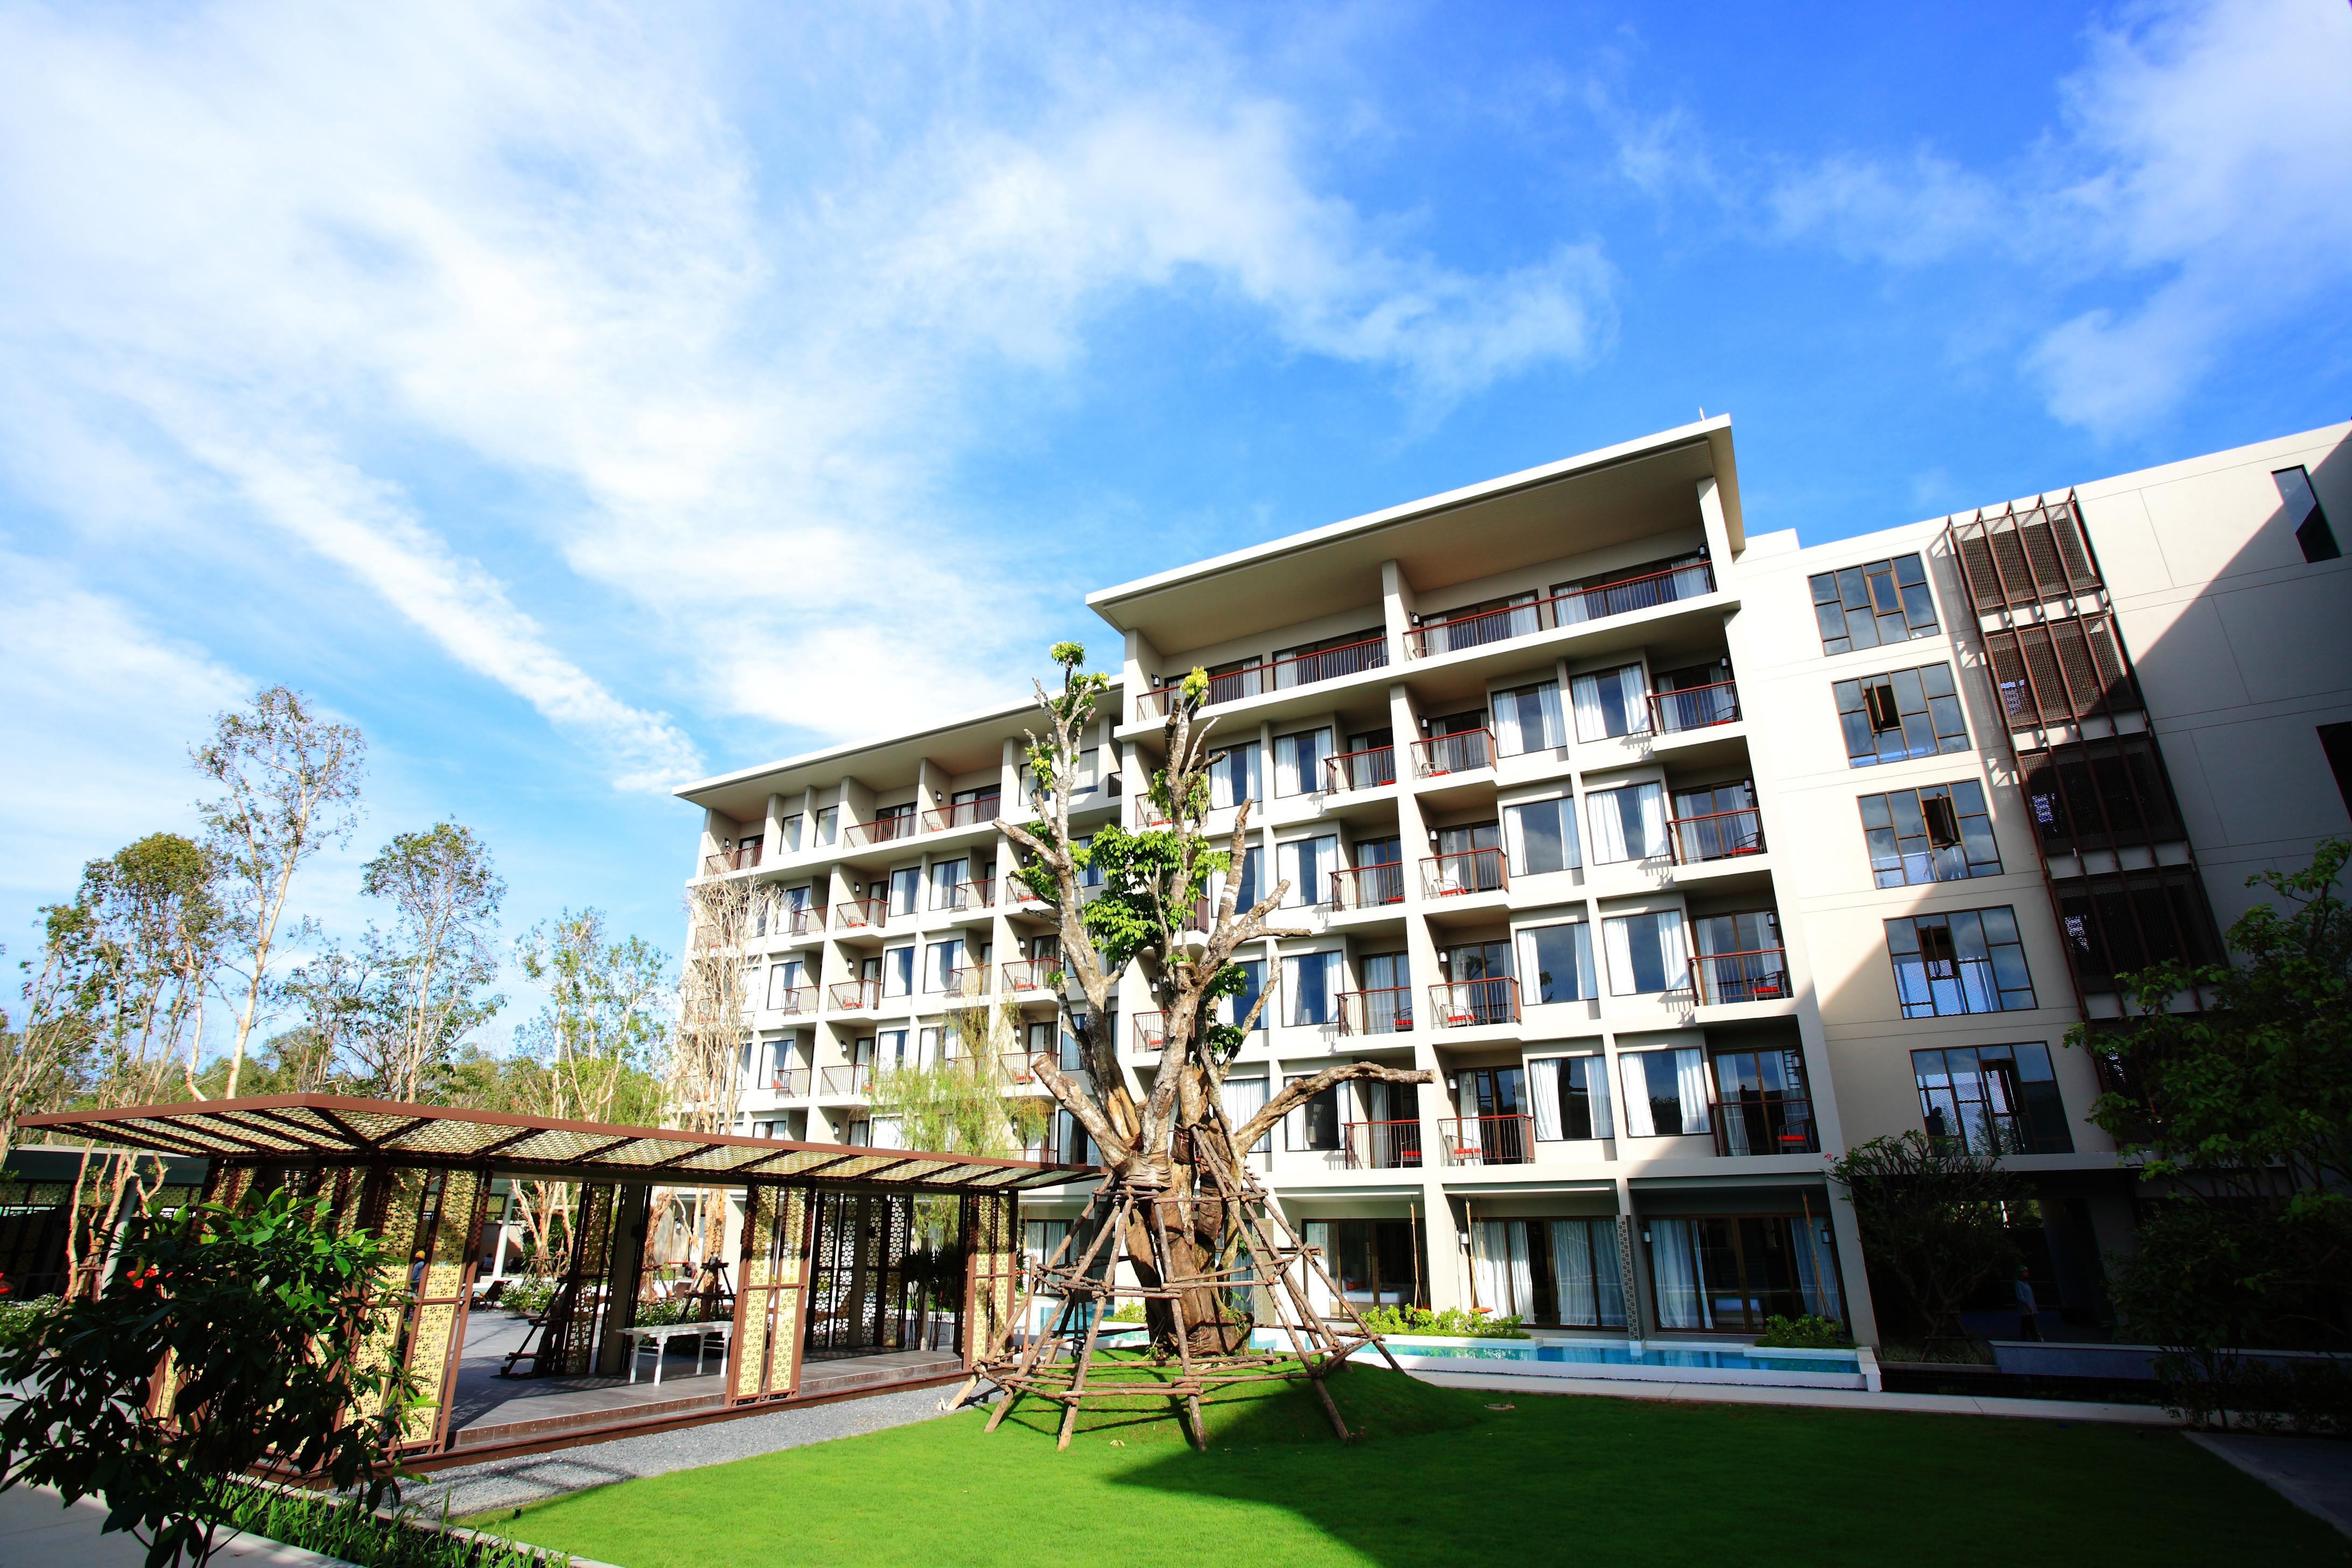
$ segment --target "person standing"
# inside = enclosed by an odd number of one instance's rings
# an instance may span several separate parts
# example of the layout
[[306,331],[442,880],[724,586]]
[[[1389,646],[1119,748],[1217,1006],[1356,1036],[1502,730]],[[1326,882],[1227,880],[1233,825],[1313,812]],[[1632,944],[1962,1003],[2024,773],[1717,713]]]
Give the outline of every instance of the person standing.
[[2014,1282],[2013,1289],[2020,1318],[2019,1336],[2021,1341],[2042,1342],[2043,1338],[2039,1322],[2038,1302],[2026,1268],[2021,1266]]

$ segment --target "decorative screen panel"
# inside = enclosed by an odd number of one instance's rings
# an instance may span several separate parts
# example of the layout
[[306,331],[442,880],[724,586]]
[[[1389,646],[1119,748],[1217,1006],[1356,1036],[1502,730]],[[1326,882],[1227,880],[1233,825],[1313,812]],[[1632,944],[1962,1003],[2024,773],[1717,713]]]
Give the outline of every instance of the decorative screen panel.
[[964,1225],[970,1281],[965,1325],[967,1363],[982,1362],[1003,1352],[1013,1324],[1021,1271],[1021,1230],[1017,1193],[968,1194]]
[[745,1216],[730,1390],[731,1404],[790,1395],[798,1386],[803,1303],[807,1276],[808,1193],[762,1184],[751,1187]]

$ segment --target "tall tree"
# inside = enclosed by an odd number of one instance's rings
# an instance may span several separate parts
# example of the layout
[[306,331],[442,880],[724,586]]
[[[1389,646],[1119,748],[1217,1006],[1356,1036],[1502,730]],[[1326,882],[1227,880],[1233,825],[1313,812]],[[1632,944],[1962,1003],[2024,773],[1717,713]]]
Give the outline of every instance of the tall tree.
[[[747,1016],[750,1001],[744,955],[752,923],[754,896],[744,879],[718,877],[691,884],[685,898],[689,926],[688,952],[681,966],[677,1026],[669,1064],[667,1098],[679,1127],[698,1132],[731,1131],[740,1102],[742,1055],[750,1037]],[[711,1201],[708,1189],[697,1188],[694,1194],[695,1223],[706,1258],[723,1251],[724,1204]]]
[[[1209,689],[1206,673],[1196,668],[1170,696],[1161,742],[1164,763],[1151,773],[1146,796],[1161,827],[1135,832],[1107,825],[1081,846],[1070,832],[1070,804],[1078,785],[1084,739],[1107,679],[1082,672],[1083,647],[1063,642],[1051,650],[1064,674],[1059,689],[1036,689],[1047,730],[1029,738],[1035,826],[1003,825],[1024,858],[1018,873],[1030,890],[1054,909],[1061,942],[1057,988],[1062,1027],[1078,1041],[1085,1073],[1064,1073],[1050,1052],[1034,1057],[1030,1068],[1092,1137],[1118,1184],[1171,1194],[1186,1223],[1167,1237],[1166,1254],[1179,1276],[1202,1274],[1223,1243],[1231,1219],[1202,1183],[1196,1144],[1225,1141],[1218,1157],[1228,1170],[1245,1169],[1244,1153],[1293,1108],[1349,1079],[1427,1084],[1433,1075],[1360,1060],[1303,1077],[1276,1094],[1246,1123],[1235,1128],[1223,1109],[1222,1082],[1272,988],[1235,1024],[1216,1022],[1215,1005],[1246,985],[1234,954],[1245,942],[1307,932],[1276,929],[1267,919],[1289,892],[1286,880],[1249,909],[1237,909],[1238,879],[1225,875],[1213,905],[1206,901],[1212,878],[1240,863],[1246,847],[1248,802],[1239,803],[1225,847],[1214,848],[1207,837],[1212,722],[1195,717]],[[1163,1016],[1165,1032],[1151,1088],[1139,1106],[1125,1088],[1112,1034],[1110,988],[1133,965]],[[1167,1349],[1180,1334],[1202,1352],[1228,1354],[1238,1347],[1242,1331],[1227,1320],[1223,1291],[1203,1288],[1147,1306],[1154,1342]],[[1128,1247],[1139,1277],[1150,1274],[1155,1249],[1139,1216]],[[1082,888],[1088,868],[1099,874],[1099,891]]]
[[248,710],[220,713],[210,739],[191,751],[195,767],[223,793],[198,805],[212,847],[225,867],[236,973],[241,993],[225,1093],[236,1096],[247,1047],[269,989],[269,974],[294,875],[302,864],[328,846],[346,842],[355,824],[365,742],[357,728],[324,721],[302,695],[279,685],[258,692]]
[[494,938],[506,885],[496,876],[488,849],[468,827],[444,822],[421,832],[398,834],[362,870],[362,890],[394,905],[393,930],[369,932],[368,963],[382,991],[369,1064],[384,1090],[404,1100],[418,1100],[429,1075],[445,1065],[463,1038],[503,1006],[504,997],[486,993],[499,970]]
[[89,981],[55,942],[45,942],[38,969],[28,962],[19,966],[27,975],[21,991],[22,1021],[13,1029],[5,1012],[0,1012],[0,1161],[6,1159],[20,1118],[60,1105],[86,1071],[92,1050],[96,1001]]
[[350,953],[331,942],[293,971],[278,991],[278,1001],[293,1008],[299,1021],[293,1027],[270,1041],[276,1086],[287,1092],[315,1092],[354,1072],[362,1053],[361,1042],[375,1029],[375,1015],[382,994],[368,955]]

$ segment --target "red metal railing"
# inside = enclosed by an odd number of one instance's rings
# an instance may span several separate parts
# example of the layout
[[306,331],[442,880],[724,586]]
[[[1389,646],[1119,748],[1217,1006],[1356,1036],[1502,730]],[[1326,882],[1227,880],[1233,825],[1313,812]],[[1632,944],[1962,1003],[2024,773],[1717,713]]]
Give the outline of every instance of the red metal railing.
[[1508,886],[1507,868],[1503,849],[1492,847],[1424,858],[1423,861],[1424,895],[1432,899],[1504,889]]
[[1445,1119],[1439,1121],[1440,1134],[1444,1144],[1446,1163],[1453,1165],[1485,1165],[1530,1163],[1534,1157],[1535,1141],[1532,1119],[1521,1113]]
[[1392,987],[1339,994],[1339,1026],[1344,1035],[1374,1035],[1410,1031],[1413,1026],[1412,988]]
[[703,863],[703,875],[712,876],[757,867],[761,862],[762,845],[757,841],[705,857]]
[[1009,991],[1026,992],[1043,989],[1047,982],[1047,977],[1059,967],[1055,962],[1017,960],[1005,962],[1000,965],[1002,988]]
[[881,815],[870,822],[848,824],[844,830],[845,841],[851,845],[872,845],[906,839],[914,836],[918,829],[917,814],[910,805],[903,809]]
[[990,904],[994,879],[963,881],[935,889],[930,904],[932,910],[962,910],[984,908]]
[[834,929],[840,930],[882,927],[888,920],[887,898],[877,896],[858,899],[847,899],[837,901],[835,906]]
[[834,1065],[822,1069],[819,1092],[829,1095],[859,1095],[870,1092],[872,1082],[872,1069],[869,1064]]
[[771,1086],[772,1092],[793,1097],[804,1096],[809,1092],[812,1074],[808,1068],[793,1068],[777,1071],[773,1076]]
[[1160,1011],[1133,1014],[1134,1035],[1138,1049],[1159,1050],[1165,1043],[1165,1013]]
[[1391,784],[1397,781],[1394,748],[1391,745],[1337,754],[1326,759],[1327,788],[1332,791],[1369,789]]
[[1412,658],[1445,653],[1653,607],[1713,591],[1715,583],[1710,563],[1698,562],[1640,576],[1570,589],[1559,595],[1518,605],[1503,605],[1425,623],[1407,633],[1408,651]]
[[1707,685],[1651,694],[1648,699],[1654,732],[1670,734],[1738,721],[1741,716],[1736,681],[1727,680]]
[[837,1009],[861,1009],[869,1010],[878,1007],[882,992],[882,980],[877,977],[869,979],[853,979],[834,983],[829,992],[831,1005]]
[[1699,1004],[1707,1005],[1783,999],[1792,994],[1786,969],[1784,949],[1775,949],[1699,955],[1690,960],[1691,984]]
[[1050,1052],[1010,1051],[1000,1054],[1000,1063],[1008,1081],[1018,1086],[1037,1082],[1037,1077],[1032,1067],[1036,1058],[1054,1054]]
[[1781,1153],[1809,1153],[1818,1152],[1817,1135],[1808,1097],[1760,1091],[1742,1095],[1738,1100],[1710,1107],[1718,1156],[1757,1156]]
[[[1388,644],[1385,635],[1328,648],[1244,664],[1234,668],[1211,673],[1203,707],[1341,678],[1389,665]],[[1169,700],[1180,688],[1173,684],[1150,689],[1138,696],[1137,711],[1139,721],[1167,717]]]
[[1438,1028],[1455,1028],[1518,1021],[1521,1013],[1515,978],[1506,976],[1452,983],[1433,983],[1429,986],[1431,1009]]
[[953,996],[976,996],[985,993],[989,973],[983,966],[963,965],[949,969],[940,975],[940,994]]
[[1668,819],[1666,826],[1674,863],[1686,865],[1760,853],[1765,847],[1759,813],[1753,807]]
[[1428,778],[1489,768],[1494,763],[1495,745],[1491,731],[1484,728],[1433,736],[1413,741],[1412,748],[1415,777]]
[[820,932],[825,928],[827,907],[822,904],[790,907],[785,912],[787,935],[798,937]]
[[956,802],[944,808],[928,809],[922,813],[923,827],[928,831],[942,831],[994,821],[1002,816],[1002,790],[967,800]]
[[782,994],[779,1005],[774,1010],[788,1014],[813,1013],[817,1007],[818,987],[813,984],[786,989]]
[[1347,1168],[1353,1169],[1417,1168],[1423,1164],[1422,1129],[1417,1119],[1344,1122],[1342,1129]]
[[1400,862],[1387,862],[1333,871],[1328,900],[1332,909],[1353,910],[1397,904],[1403,900],[1404,868]]

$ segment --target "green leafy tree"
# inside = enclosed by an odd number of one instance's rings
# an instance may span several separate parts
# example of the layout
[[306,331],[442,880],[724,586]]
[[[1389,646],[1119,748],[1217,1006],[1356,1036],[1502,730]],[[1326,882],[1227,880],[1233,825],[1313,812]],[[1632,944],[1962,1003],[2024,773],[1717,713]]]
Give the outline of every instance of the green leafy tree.
[[21,989],[22,1019],[15,1028],[5,1013],[0,1013],[0,1160],[5,1160],[14,1142],[17,1122],[23,1116],[58,1107],[84,1076],[93,1049],[95,1005],[87,981],[55,942],[47,942],[37,970],[29,962],[19,965],[26,977]]
[[1832,1173],[1853,1206],[1868,1269],[1874,1285],[1895,1288],[1926,1336],[1925,1354],[1965,1341],[1958,1312],[1969,1295],[2017,1268],[2018,1254],[2008,1229],[2008,1206],[2024,1197],[2023,1183],[1990,1155],[1969,1152],[1955,1139],[1935,1140],[1916,1130],[1897,1137],[1882,1136],[1858,1145],[1832,1163]]
[[423,1098],[467,1036],[497,1015],[505,999],[488,991],[499,970],[494,933],[507,886],[496,876],[488,848],[468,827],[444,822],[420,832],[397,834],[362,869],[362,891],[392,903],[394,917],[389,932],[370,929],[366,947],[365,1024],[355,1042],[368,1081],[379,1091],[409,1101]]
[[0,1349],[0,1385],[15,1384],[17,1401],[0,1420],[0,1486],[55,1486],[68,1501],[95,1493],[107,1502],[106,1531],[131,1531],[146,1543],[148,1568],[205,1560],[219,1543],[218,1493],[223,1482],[268,1459],[360,1494],[372,1508],[397,1489],[394,1440],[398,1416],[417,1401],[413,1385],[366,1346],[371,1312],[395,1309],[399,1300],[378,1293],[385,1259],[376,1240],[361,1233],[339,1235],[328,1205],[274,1190],[241,1210],[208,1205],[131,1228],[121,1277],[100,1298],[71,1303],[45,1318],[35,1338]]

